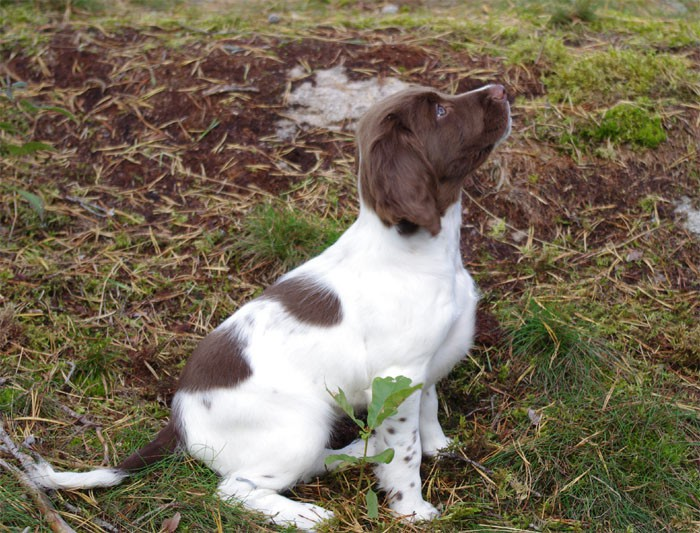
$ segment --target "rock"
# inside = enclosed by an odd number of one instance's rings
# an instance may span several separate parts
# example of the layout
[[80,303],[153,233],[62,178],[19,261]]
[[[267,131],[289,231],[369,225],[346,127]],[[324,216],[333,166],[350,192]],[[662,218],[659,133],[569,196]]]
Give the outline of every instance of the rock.
[[399,10],[398,6],[394,4],[387,4],[383,6],[381,10],[383,14],[397,14]]

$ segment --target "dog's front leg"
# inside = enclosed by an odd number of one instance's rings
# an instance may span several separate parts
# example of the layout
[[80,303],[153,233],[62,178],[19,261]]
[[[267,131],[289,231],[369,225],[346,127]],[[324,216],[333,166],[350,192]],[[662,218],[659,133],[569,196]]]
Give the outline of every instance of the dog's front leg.
[[380,464],[375,468],[381,489],[386,492],[390,507],[393,512],[404,517],[409,521],[430,520],[439,514],[435,507],[423,499],[421,492],[420,468],[422,453],[419,428],[421,390],[414,393],[401,404],[396,415],[387,419],[376,431],[376,453],[388,448],[394,448],[394,459],[388,464]]
[[448,446],[451,441],[444,433],[438,420],[438,398],[435,384],[424,389],[421,396],[420,415],[420,436],[423,454],[432,457],[437,456],[438,452]]

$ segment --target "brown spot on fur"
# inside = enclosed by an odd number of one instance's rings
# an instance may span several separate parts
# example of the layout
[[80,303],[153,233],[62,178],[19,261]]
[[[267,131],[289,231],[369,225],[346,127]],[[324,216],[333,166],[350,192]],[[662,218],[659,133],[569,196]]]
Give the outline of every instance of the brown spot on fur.
[[342,309],[340,300],[334,291],[313,278],[303,275],[281,280],[265,290],[262,297],[276,300],[280,302],[286,311],[299,321],[318,326],[327,327],[339,324],[342,320]]
[[179,381],[178,389],[184,391],[204,391],[214,388],[234,386],[252,375],[252,371],[244,355],[245,344],[235,329],[218,328],[201,340],[186,364]]
[[133,453],[118,465],[117,469],[128,472],[132,472],[140,470],[148,466],[173,453],[181,439],[175,423],[171,420],[167,426],[160,431],[152,441],[137,451]]

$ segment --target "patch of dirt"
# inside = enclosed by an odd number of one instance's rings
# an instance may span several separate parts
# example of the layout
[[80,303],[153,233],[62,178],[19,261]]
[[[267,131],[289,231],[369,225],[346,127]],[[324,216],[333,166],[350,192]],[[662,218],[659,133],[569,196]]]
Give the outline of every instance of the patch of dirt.
[[[312,82],[314,72],[342,66],[351,82],[390,77],[447,91],[466,91],[496,80],[504,82],[515,99],[513,136],[467,186],[462,247],[466,263],[491,273],[481,286],[499,291],[522,290],[523,280],[510,279],[509,266],[523,257],[519,248],[530,233],[544,242],[559,238],[563,227],[576,239],[584,235],[591,247],[605,247],[606,242],[624,242],[633,230],[625,220],[630,212],[640,212],[642,200],[651,196],[669,200],[691,194],[697,185],[685,164],[675,163],[686,148],[669,143],[651,154],[629,151],[620,162],[577,163],[568,155],[534,142],[527,132],[532,118],[517,103],[545,93],[537,71],[504,65],[498,58],[471,55],[438,38],[418,46],[414,37],[399,31],[368,32],[319,29],[304,39],[263,36],[219,39],[211,35],[178,47],[167,46],[169,34],[162,30],[139,31],[126,28],[110,34],[93,28],[60,27],[42,52],[31,56],[19,54],[1,58],[12,81],[26,81],[39,101],[62,106],[76,117],[75,121],[61,113],[40,113],[32,137],[56,146],[60,166],[48,166],[46,174],[35,178],[58,181],[64,198],[71,193],[67,186],[87,189],[96,204],[142,215],[149,225],[168,220],[167,209],[185,210],[189,225],[213,228],[217,219],[201,215],[212,207],[206,199],[192,193],[204,184],[215,187],[220,198],[240,198],[263,191],[277,197],[308,177],[306,172],[333,172],[336,159],[353,159],[354,147],[347,137],[321,128],[301,130],[292,141],[281,141],[275,134],[278,121],[285,117],[288,95],[302,84]],[[697,273],[698,246],[678,238],[678,246],[668,251]],[[698,281],[670,267],[662,273],[671,288],[698,288]],[[160,383],[148,372],[139,372],[139,381],[157,394],[169,391],[170,382]],[[683,122],[669,127],[690,128],[698,135],[698,110],[685,108]],[[508,223],[504,237],[488,236],[494,216]],[[625,283],[634,284],[650,273],[630,266],[625,273]],[[482,341],[494,344],[498,326],[487,320]],[[138,368],[156,353],[146,350],[133,355]],[[665,219],[673,218],[673,204],[661,202],[659,214]],[[338,197],[355,205],[354,191],[344,189]],[[292,80],[288,73],[296,67],[309,74]]]

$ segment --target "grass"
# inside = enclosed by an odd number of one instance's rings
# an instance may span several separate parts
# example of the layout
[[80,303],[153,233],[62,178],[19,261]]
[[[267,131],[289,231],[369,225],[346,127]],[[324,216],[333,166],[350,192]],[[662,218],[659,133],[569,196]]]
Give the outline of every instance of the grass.
[[317,255],[334,243],[344,230],[343,224],[333,220],[318,218],[294,208],[269,204],[259,204],[246,216],[234,246],[241,258],[245,261],[259,263],[272,263],[281,265],[285,270],[298,265],[308,258]]
[[621,49],[610,47],[599,51],[595,50],[580,57],[568,54],[565,61],[555,62],[552,69],[557,75],[547,76],[544,81],[553,100],[577,103],[591,100],[605,104],[610,104],[622,99],[653,98],[668,98],[673,96],[680,99],[697,98],[698,84],[700,78],[697,71],[690,68],[690,64],[682,57],[666,53]]
[[[0,2],[0,54],[5,65],[0,102],[0,410],[8,433],[64,469],[116,464],[163,426],[179,371],[199,338],[285,271],[333,243],[357,214],[352,133],[302,129],[292,140],[281,142],[272,134],[287,89],[286,70],[298,62],[313,71],[343,62],[357,76],[390,76],[451,91],[482,82],[501,80],[515,96],[513,135],[477,176],[464,201],[463,259],[480,284],[485,322],[475,348],[441,385],[444,426],[456,443],[449,457],[423,463],[424,495],[445,511],[431,531],[697,531],[700,526],[700,417],[699,242],[673,214],[682,196],[696,200],[700,184],[697,157],[700,31],[698,2],[506,2],[402,7],[398,15],[379,14],[373,4],[344,1],[240,4],[182,3],[172,10],[159,0],[117,3],[65,2]],[[262,519],[215,499],[216,476],[188,458],[173,458],[111,490],[57,492],[50,496],[54,506],[76,530],[158,531],[179,512],[181,531],[272,530]],[[332,508],[338,518],[325,531],[420,531],[420,526],[401,526],[381,504],[376,520],[356,513],[357,471],[349,470],[294,488],[295,497]],[[42,515],[8,469],[0,468],[0,531],[49,531]],[[206,87],[243,84],[249,91],[203,95]],[[280,24],[266,22],[271,12],[280,13]],[[0,448],[1,460],[15,461]]]

